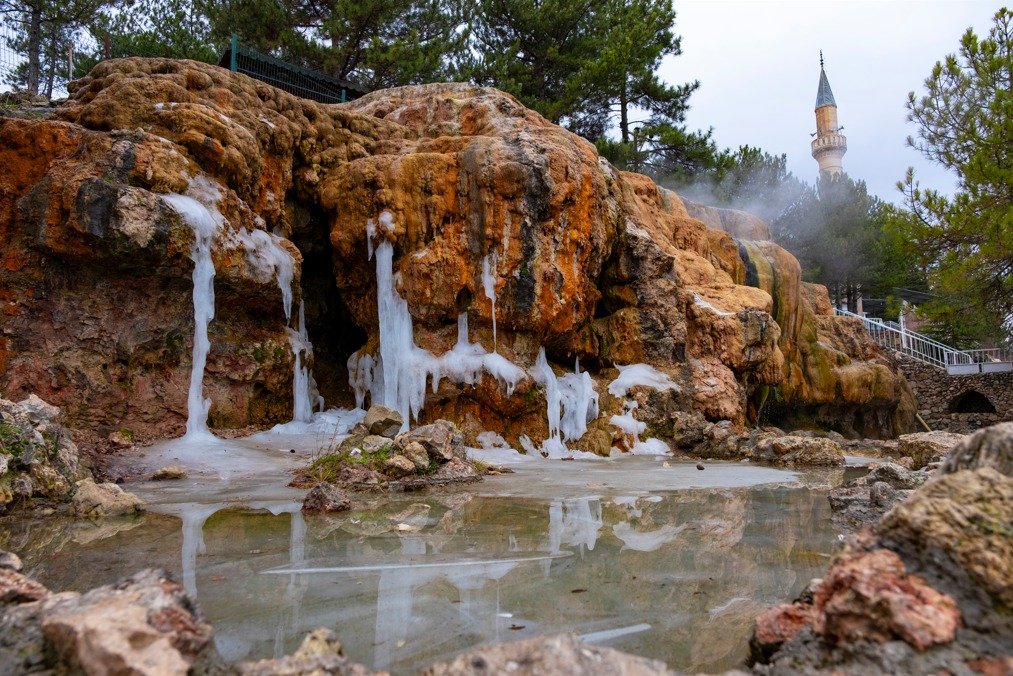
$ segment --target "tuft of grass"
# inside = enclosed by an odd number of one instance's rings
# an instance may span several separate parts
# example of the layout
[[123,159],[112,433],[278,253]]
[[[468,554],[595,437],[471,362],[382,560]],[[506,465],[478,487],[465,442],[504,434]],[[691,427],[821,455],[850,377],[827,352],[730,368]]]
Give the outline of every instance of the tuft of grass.
[[334,452],[326,453],[313,460],[308,471],[308,475],[318,481],[332,482],[336,480],[342,468],[346,467],[363,466],[382,473],[386,461],[394,454],[394,447],[392,443],[388,443],[371,453],[364,452],[354,455],[349,452],[338,453]]

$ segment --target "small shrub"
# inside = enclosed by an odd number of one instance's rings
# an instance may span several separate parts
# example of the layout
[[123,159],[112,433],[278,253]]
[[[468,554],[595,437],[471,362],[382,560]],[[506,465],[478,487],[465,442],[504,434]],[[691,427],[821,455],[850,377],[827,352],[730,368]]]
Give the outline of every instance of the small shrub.
[[0,451],[16,458],[20,458],[25,453],[31,449],[31,442],[25,438],[20,428],[15,425],[4,422],[0,422]]

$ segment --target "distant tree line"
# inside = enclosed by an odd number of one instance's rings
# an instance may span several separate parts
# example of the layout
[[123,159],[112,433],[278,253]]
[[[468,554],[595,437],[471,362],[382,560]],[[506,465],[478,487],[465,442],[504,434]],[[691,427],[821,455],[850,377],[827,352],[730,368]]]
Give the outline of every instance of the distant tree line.
[[887,299],[896,312],[895,288],[919,291],[931,300],[920,307],[940,337],[960,342],[1007,340],[1013,321],[1013,222],[1011,149],[1013,145],[1010,11],[999,10],[987,39],[967,30],[958,53],[937,64],[926,82],[926,96],[909,96],[908,110],[919,131],[908,143],[959,176],[958,191],[952,198],[920,187],[911,172],[900,184],[903,206],[894,206],[868,194],[865,183],[843,176],[809,185],[786,170],[786,159],[749,146],[720,150],[708,131],[688,130],[684,119],[698,81],[672,85],[657,77],[662,60],[682,53],[670,0],[0,0],[0,18],[16,31],[8,46],[26,57],[6,83],[30,92],[50,94],[60,84],[62,45],[83,34],[91,35],[91,53],[78,61],[78,77],[103,56],[154,56],[214,62],[234,33],[243,44],[371,89],[437,81],[468,81],[503,89],[549,119],[595,142],[600,154],[622,169],[645,173],[694,200],[753,211],[770,222],[775,239],[798,257],[807,279],[826,284],[837,302],[853,305],[857,295]]

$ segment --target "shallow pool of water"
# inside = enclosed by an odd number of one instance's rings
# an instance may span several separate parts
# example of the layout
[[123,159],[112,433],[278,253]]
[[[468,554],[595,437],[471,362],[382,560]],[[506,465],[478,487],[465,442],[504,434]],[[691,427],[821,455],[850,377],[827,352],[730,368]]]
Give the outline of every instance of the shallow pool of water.
[[278,656],[295,649],[305,633],[321,625],[335,630],[351,659],[398,674],[408,673],[474,645],[572,630],[592,642],[659,659],[678,671],[718,671],[738,666],[745,656],[753,618],[770,604],[792,598],[808,580],[822,572],[837,544],[823,482],[763,468],[716,464],[699,473],[694,466],[643,459],[590,466],[559,462],[526,469],[453,492],[373,498],[355,511],[333,516],[302,517],[296,492],[249,490],[249,494],[187,490],[187,482],[139,488],[162,499],[151,507],[165,513],[95,524],[58,519],[12,523],[0,530],[0,547],[21,553],[29,572],[54,589],[84,589],[111,582],[145,566],[162,566],[181,576],[215,626],[217,649],[230,660]]

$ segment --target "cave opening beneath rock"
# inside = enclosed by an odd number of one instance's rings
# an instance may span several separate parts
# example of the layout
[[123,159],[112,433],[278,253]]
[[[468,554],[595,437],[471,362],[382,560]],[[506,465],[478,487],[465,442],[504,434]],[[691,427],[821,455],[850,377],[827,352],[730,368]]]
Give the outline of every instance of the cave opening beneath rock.
[[305,310],[306,329],[313,346],[313,374],[327,407],[355,407],[354,396],[348,382],[347,361],[350,355],[365,344],[368,335],[355,324],[337,286],[334,271],[334,261],[330,241],[330,218],[320,210],[295,205],[296,223],[290,239],[302,253],[301,285]]
[[950,401],[949,410],[950,413],[996,413],[995,407],[986,396],[975,390],[967,390]]

